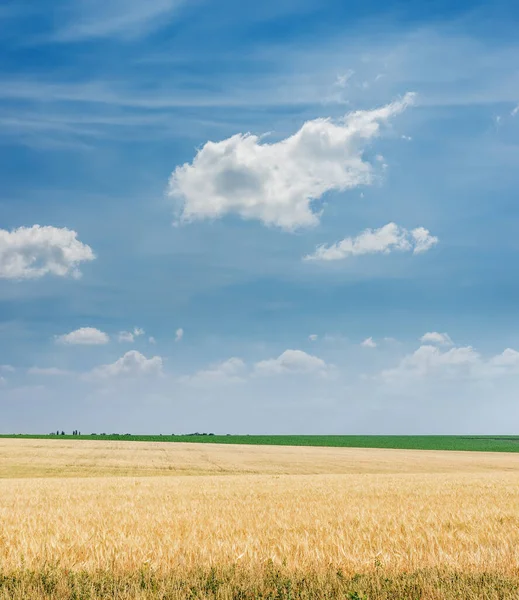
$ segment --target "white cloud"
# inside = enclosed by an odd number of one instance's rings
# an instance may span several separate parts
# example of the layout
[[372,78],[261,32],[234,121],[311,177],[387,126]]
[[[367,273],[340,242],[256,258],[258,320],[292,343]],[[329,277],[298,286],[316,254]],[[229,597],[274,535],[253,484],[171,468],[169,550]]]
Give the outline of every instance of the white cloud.
[[44,368],[36,367],[32,367],[27,370],[29,375],[40,376],[60,376],[69,374],[69,371],[53,367]]
[[507,348],[502,353],[491,358],[485,366],[481,375],[491,377],[497,377],[507,375],[519,374],[519,352],[511,348]]
[[77,233],[69,229],[35,225],[31,227],[22,227],[9,231],[0,229],[0,278],[11,279],[34,279],[49,274],[60,276],[70,275],[77,278],[81,275],[78,267],[81,262],[94,260],[95,256],[91,248],[77,239]]
[[254,374],[260,376],[267,376],[294,373],[292,374],[311,373],[323,375],[328,371],[329,367],[322,359],[316,356],[308,354],[305,351],[288,349],[275,359],[264,360],[256,363],[254,367]]
[[465,374],[470,376],[474,374],[474,369],[482,364],[481,355],[470,346],[464,347],[456,347],[443,352],[437,347],[429,345],[422,345],[413,353],[404,357],[396,368],[384,370],[380,376],[387,381],[396,381],[404,379],[425,377],[432,374],[452,376]]
[[183,328],[180,328],[176,330],[175,335],[175,342],[178,342],[182,340],[184,335],[184,331]]
[[366,339],[361,343],[361,346],[369,348],[376,348],[377,346],[376,342],[374,341],[372,337],[370,337]]
[[148,342],[149,340],[149,343],[154,345],[155,343],[156,345],[156,341],[154,337],[152,336],[150,336]]
[[519,352],[513,349],[507,348],[500,354],[495,356],[490,360],[490,364],[496,366],[511,367],[515,367],[519,366]]
[[313,254],[305,256],[303,260],[322,261],[342,260],[352,256],[379,253],[387,254],[393,251],[411,251],[416,254],[427,251],[438,242],[438,238],[430,235],[429,231],[421,227],[410,231],[392,222],[378,229],[367,229],[354,238],[349,237],[330,246],[322,245],[318,246]]
[[193,161],[177,167],[170,177],[168,193],[180,203],[180,220],[184,222],[221,217],[226,214],[235,213],[246,219],[256,219],[266,224],[288,230],[317,225],[321,214],[314,211],[312,203],[320,199],[326,192],[334,190],[341,191],[372,183],[374,178],[374,166],[364,159],[363,152],[370,141],[379,134],[381,125],[413,103],[413,94],[406,94],[402,99],[378,109],[352,112],[339,122],[324,118],[308,121],[292,136],[272,144],[262,143],[260,137],[250,134],[238,134],[219,142],[207,142],[197,153]]
[[118,341],[122,343],[127,343],[125,342],[132,343],[134,340],[134,336],[132,332],[122,331],[118,333]]
[[162,373],[163,363],[161,356],[155,356],[149,359],[137,351],[133,350],[126,353],[114,363],[98,366],[86,377],[96,379],[103,379],[115,377],[126,376],[130,377],[148,375],[158,375]]
[[417,254],[420,253],[426,252],[438,243],[438,237],[432,236],[428,230],[422,227],[418,227],[410,232],[413,239],[411,243],[414,243],[413,253]]
[[511,116],[515,116],[519,111],[519,103],[511,112]]
[[5,365],[0,365],[0,372],[12,373],[13,372],[16,370],[14,366],[7,364],[3,364]]
[[240,383],[244,381],[247,374],[247,369],[243,360],[235,356],[224,361],[212,365],[207,369],[201,370],[192,375],[181,377],[180,381],[190,385],[203,387],[215,385]]
[[316,341],[318,339],[318,335],[316,334],[313,334],[309,335],[309,340],[312,341]]
[[106,333],[91,327],[83,327],[64,335],[56,336],[56,342],[61,344],[78,345],[101,345],[109,342],[109,337]]
[[118,341],[122,343],[126,343],[126,342],[130,343],[134,342],[135,338],[144,335],[145,331],[141,328],[135,327],[132,332],[124,331],[119,332],[118,337]]
[[442,350],[436,346],[422,345],[414,352],[404,357],[396,368],[384,370],[380,376],[386,382],[399,382],[413,380],[431,376],[437,378],[455,378],[488,379],[512,375],[519,375],[519,352],[510,348],[505,349],[502,353],[488,358],[484,358],[470,346],[464,347],[454,347],[448,350]]
[[452,340],[447,333],[431,332],[426,332],[420,339],[421,342],[425,344],[435,344],[447,346],[451,346],[454,345]]

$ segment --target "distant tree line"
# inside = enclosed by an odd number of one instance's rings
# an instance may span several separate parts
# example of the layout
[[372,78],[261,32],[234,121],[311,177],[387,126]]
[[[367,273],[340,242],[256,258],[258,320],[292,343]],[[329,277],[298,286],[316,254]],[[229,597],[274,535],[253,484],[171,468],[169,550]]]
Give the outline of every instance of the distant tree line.
[[[174,433],[170,434],[172,438],[177,435],[186,436],[214,436],[215,434],[211,432],[210,433],[202,432],[192,432],[194,433],[180,434],[176,434]],[[122,434],[116,433],[107,434],[103,432],[98,434],[94,432],[89,435],[92,436],[108,436],[106,435],[125,437],[133,435],[129,433]],[[54,433],[53,431],[50,435],[55,436],[64,436],[69,434],[62,430],[58,430]],[[77,430],[73,430],[71,436],[81,436],[81,431]],[[159,434],[157,435],[161,436],[164,434]],[[225,435],[230,435],[229,433]]]

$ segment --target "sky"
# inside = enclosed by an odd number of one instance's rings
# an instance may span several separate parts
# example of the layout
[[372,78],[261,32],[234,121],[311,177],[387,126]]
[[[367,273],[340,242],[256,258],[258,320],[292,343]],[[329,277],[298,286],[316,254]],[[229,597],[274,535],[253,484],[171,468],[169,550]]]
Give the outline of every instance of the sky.
[[513,434],[519,431],[519,283],[515,268],[519,255],[519,40],[519,4],[512,2],[274,0],[252,3],[235,0],[30,0],[23,2],[4,1],[0,13],[0,433],[45,433],[56,430],[112,433],[389,434]]

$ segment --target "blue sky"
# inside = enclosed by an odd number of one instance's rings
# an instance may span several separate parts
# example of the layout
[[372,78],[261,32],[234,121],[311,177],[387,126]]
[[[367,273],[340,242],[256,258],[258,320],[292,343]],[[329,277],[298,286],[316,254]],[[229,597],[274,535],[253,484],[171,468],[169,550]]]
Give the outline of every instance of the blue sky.
[[89,431],[261,433],[514,433],[519,426],[519,286],[514,269],[518,257],[519,75],[518,8],[513,2],[367,2],[267,0],[254,6],[236,0],[48,1],[3,3],[1,10],[0,107],[0,432],[43,432],[58,429]]

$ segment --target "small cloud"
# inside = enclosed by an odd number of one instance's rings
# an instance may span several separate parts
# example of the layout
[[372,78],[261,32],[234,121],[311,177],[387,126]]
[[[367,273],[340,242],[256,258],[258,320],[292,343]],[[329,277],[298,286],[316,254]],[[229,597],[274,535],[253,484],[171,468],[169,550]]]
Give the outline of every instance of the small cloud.
[[178,328],[175,333],[175,342],[179,342],[183,339],[184,333],[184,332],[183,328]]
[[16,368],[11,365],[6,364],[4,365],[0,365],[0,372],[10,373],[15,372]]
[[254,367],[254,374],[258,376],[267,376],[287,374],[296,374],[311,373],[325,375],[329,367],[325,361],[318,357],[299,350],[294,350],[288,349],[275,359],[264,360],[256,363]]
[[342,260],[354,256],[379,253],[387,254],[393,251],[411,251],[415,254],[423,253],[438,243],[438,238],[431,235],[429,231],[421,226],[410,231],[392,222],[378,229],[367,229],[354,238],[346,238],[330,246],[322,245],[318,246],[313,254],[305,256],[303,260],[312,261],[329,261]]
[[81,274],[79,270],[80,263],[94,260],[95,256],[91,248],[77,239],[77,233],[69,229],[35,225],[31,227],[22,227],[9,231],[0,229],[0,279],[37,279],[48,274],[64,277],[70,275],[75,278],[79,278]]
[[348,70],[346,73],[337,75],[334,85],[338,87],[342,88],[346,87],[347,84],[350,79],[354,76],[355,72],[352,70]]
[[377,346],[376,342],[374,341],[372,337],[368,337],[368,338],[364,340],[361,344],[361,346],[369,348],[376,348]]
[[150,336],[148,342],[149,340],[149,343],[154,345],[155,343],[156,345],[156,341],[154,337],[152,336]]
[[63,335],[55,337],[57,343],[71,345],[98,345],[107,344],[109,341],[109,336],[105,333],[95,328],[88,327],[84,327]]
[[454,345],[452,340],[447,333],[431,332],[427,332],[419,339],[423,343],[450,346]]
[[118,333],[118,341],[122,343],[127,343],[125,342],[132,343],[134,340],[134,335],[132,332],[122,331]]
[[159,355],[148,359],[138,351],[133,350],[128,352],[123,356],[113,363],[99,366],[94,369],[87,376],[88,379],[104,379],[124,376],[131,377],[150,375],[159,375],[162,373],[163,361]]
[[135,327],[132,332],[127,331],[123,331],[119,332],[118,337],[118,341],[122,343],[133,343],[136,337],[144,335],[145,333],[144,329],[139,328]]
[[312,342],[317,340],[318,339],[318,335],[316,334],[312,334],[310,335],[309,336],[309,340],[312,341]]
[[519,103],[511,112],[511,116],[516,116],[516,115],[519,111]]
[[412,141],[412,137],[410,136],[405,135],[401,135],[401,139],[408,141]]

